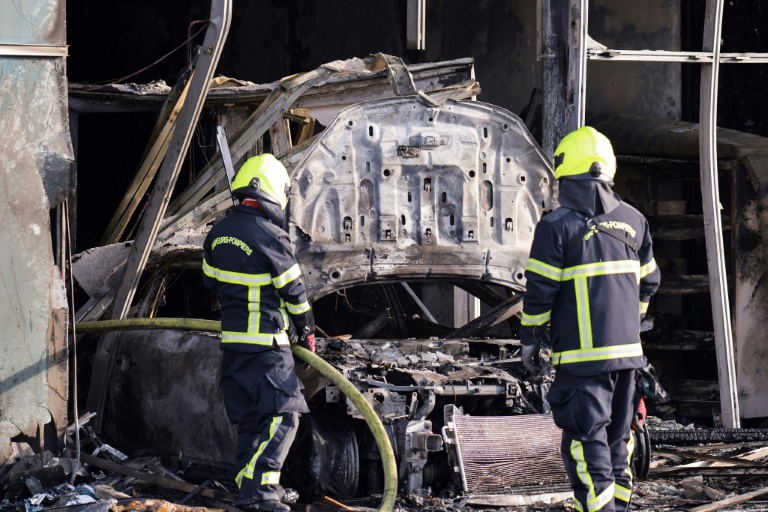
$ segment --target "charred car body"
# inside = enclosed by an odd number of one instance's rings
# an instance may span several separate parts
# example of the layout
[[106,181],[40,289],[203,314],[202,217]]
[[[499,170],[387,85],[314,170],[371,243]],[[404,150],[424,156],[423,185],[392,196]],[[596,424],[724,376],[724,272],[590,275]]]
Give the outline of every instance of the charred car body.
[[[528,381],[519,360],[516,333],[524,286],[524,269],[535,225],[543,211],[552,207],[554,179],[545,157],[519,119],[503,109],[478,102],[433,101],[421,94],[356,104],[342,111],[323,133],[302,151],[293,164],[289,228],[321,334],[318,353],[340,370],[366,397],[385,425],[397,458],[401,492],[428,495],[469,493],[475,503],[514,504],[531,497],[561,499],[569,488],[559,456],[559,434],[546,412],[539,384]],[[233,461],[235,432],[228,424],[218,389],[219,347],[216,335],[174,331],[132,331],[118,335],[102,419],[107,438],[126,451],[150,448],[180,459],[221,466]],[[284,474],[285,484],[299,487],[303,493],[350,497],[380,493],[382,480],[377,448],[356,408],[314,369],[299,369],[312,414],[305,415]],[[141,293],[136,316],[217,318],[216,299],[203,289],[200,270],[202,233],[187,233],[185,239],[166,240]],[[482,305],[456,328],[452,317],[461,318],[454,297]]]

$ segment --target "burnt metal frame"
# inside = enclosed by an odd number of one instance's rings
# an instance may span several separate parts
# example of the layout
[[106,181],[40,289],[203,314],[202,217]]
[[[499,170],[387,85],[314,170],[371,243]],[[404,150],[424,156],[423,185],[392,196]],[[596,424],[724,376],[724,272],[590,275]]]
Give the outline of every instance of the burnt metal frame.
[[[224,174],[219,150],[198,176],[194,185],[187,188],[168,208],[169,215],[162,221],[157,237],[159,241],[165,240],[179,229],[200,224],[221,213],[232,205],[230,190],[224,190],[209,196],[204,196]],[[416,83],[438,102],[450,98],[461,99],[479,91],[479,84],[472,79],[441,88],[442,78],[438,82],[436,77],[459,75],[463,78],[468,74],[474,76],[472,58],[466,58],[432,64],[418,64],[409,66],[406,71],[412,74]],[[296,99],[296,103],[308,108],[317,108],[325,97],[332,97],[334,103],[356,102],[371,99],[361,92],[373,88],[392,88],[390,77],[381,77],[379,72],[375,78],[359,77],[355,79],[340,77],[334,82],[322,82],[307,90]],[[88,99],[70,97],[70,125],[75,126],[78,115],[82,113],[107,112],[122,112],[140,110],[155,110],[160,100],[146,97],[132,98],[140,102],[131,106],[107,94],[108,100],[101,100],[91,93],[81,91]],[[76,312],[77,321],[95,320],[101,317],[111,305],[123,267]],[[228,102],[235,102],[245,104],[255,100],[260,105],[270,105],[277,100],[261,91],[252,96],[247,94],[206,96],[206,105],[211,106]],[[300,150],[294,154],[287,154],[284,162],[291,171],[302,154]],[[233,141],[230,145],[234,147],[238,144],[238,134],[243,133],[252,121],[251,116],[232,136]],[[176,203],[188,203],[183,213],[174,214]],[[193,194],[199,194],[203,199],[195,203],[191,200]],[[71,129],[73,140],[77,138],[77,129]],[[214,171],[212,165],[218,166],[215,176],[209,174]],[[70,202],[70,211],[74,212],[73,206]],[[286,94],[292,91],[282,91]]]
[[406,48],[413,50],[426,50],[426,0],[407,0]]
[[[237,132],[231,137],[232,141],[226,141],[229,145],[230,159],[236,165],[254,145],[254,141],[260,137],[275,123],[282,120],[284,112],[308,89],[332,76],[338,70],[322,66],[315,70],[282,80],[279,85],[264,101]],[[170,205],[170,214],[176,214],[186,212],[202,199],[215,183],[226,176],[225,166],[221,156],[221,152],[217,152],[191,185]]]
[[0,45],[0,56],[7,57],[25,57],[44,58],[48,57],[55,58],[64,58],[68,56],[68,45],[42,44],[22,44],[4,43]]
[[[174,130],[168,152],[157,177],[157,185],[153,188],[149,199],[146,213],[143,217],[118,285],[109,319],[120,319],[125,317],[131,304],[138,283],[152,248],[182,164],[196,126],[231,24],[232,12],[232,0],[212,0],[210,18],[191,81],[189,94],[180,111],[177,126],[185,128]],[[106,398],[106,384],[113,361],[113,349],[116,342],[116,333],[110,333],[101,338],[94,356],[92,377],[87,404],[87,410],[102,413]],[[103,414],[99,414],[98,426],[100,429]]]
[[718,182],[717,149],[717,103],[723,6],[723,0],[707,0],[704,33],[704,50],[712,52],[714,62],[702,64],[700,91],[701,102],[700,113],[700,132],[699,136],[704,224],[713,318],[718,366],[722,422],[725,427],[740,428],[739,403],[733,347],[733,339],[725,265],[725,257]]

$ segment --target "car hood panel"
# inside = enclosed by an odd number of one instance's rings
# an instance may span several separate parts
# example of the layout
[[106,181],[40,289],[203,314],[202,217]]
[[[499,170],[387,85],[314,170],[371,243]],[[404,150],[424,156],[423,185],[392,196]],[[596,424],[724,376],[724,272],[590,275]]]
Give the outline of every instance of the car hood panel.
[[305,153],[292,178],[290,219],[292,236],[311,297],[316,297],[359,282],[395,278],[458,277],[481,278],[520,290],[524,289],[523,268],[527,259],[535,225],[544,209],[551,208],[553,175],[546,158],[519,118],[504,109],[483,103],[450,101],[438,106],[417,95],[357,104],[343,111]]

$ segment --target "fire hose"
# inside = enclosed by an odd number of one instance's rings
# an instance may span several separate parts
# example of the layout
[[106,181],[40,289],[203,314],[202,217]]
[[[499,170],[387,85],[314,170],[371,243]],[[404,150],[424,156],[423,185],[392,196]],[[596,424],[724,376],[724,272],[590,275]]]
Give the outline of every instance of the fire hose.
[[[371,406],[355,386],[331,365],[315,354],[300,346],[292,345],[291,349],[294,355],[317,370],[321,374],[332,382],[359,410],[372,433],[376,442],[382,461],[384,477],[384,488],[378,512],[391,512],[394,507],[397,489],[397,470],[394,455],[389,438],[380,419]],[[136,330],[169,329],[211,332],[221,332],[220,321],[179,318],[137,318],[131,319],[79,322],[76,326],[78,334],[103,332],[115,330]]]

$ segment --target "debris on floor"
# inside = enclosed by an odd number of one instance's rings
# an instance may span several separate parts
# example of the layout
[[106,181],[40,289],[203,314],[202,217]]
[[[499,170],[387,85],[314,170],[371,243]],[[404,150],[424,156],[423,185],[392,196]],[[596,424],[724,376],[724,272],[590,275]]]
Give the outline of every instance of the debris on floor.
[[[19,512],[65,511],[108,512],[150,511],[169,512],[238,511],[233,505],[236,495],[234,485],[225,474],[212,474],[205,468],[189,464],[181,466],[151,454],[141,453],[127,456],[100,441],[85,423],[81,428],[87,449],[82,450],[76,476],[72,478],[75,454],[72,437],[68,437],[70,444],[58,457],[50,451],[24,456],[0,478],[0,510]],[[768,432],[761,429],[730,429],[729,436],[737,442],[698,443],[691,441],[668,444],[657,443],[656,439],[672,439],[667,433],[689,434],[689,438],[723,435],[716,429],[700,429],[648,416],[653,450],[649,479],[636,482],[631,511],[665,511],[768,510],[768,441],[738,442],[739,436],[757,437]],[[502,512],[548,512],[573,510],[571,498],[556,503],[484,508],[471,505],[472,495],[421,496],[404,493],[399,496],[396,508],[403,511],[439,511],[449,512],[491,510]],[[337,496],[321,496],[309,504],[301,501],[292,503],[291,508],[296,511],[375,510],[380,496],[374,495],[368,498],[346,499]]]

